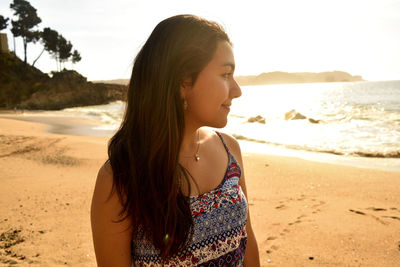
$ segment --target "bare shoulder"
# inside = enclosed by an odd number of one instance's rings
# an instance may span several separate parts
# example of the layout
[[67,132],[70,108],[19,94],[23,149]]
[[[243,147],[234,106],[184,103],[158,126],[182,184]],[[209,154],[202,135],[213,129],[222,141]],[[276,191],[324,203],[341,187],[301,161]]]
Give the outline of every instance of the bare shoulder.
[[91,218],[92,234],[96,257],[98,266],[131,266],[131,245],[132,223],[130,218],[124,218],[121,214],[122,206],[118,196],[113,189],[113,171],[108,161],[99,169],[93,194],[91,210]]
[[103,178],[104,179],[108,179],[113,178],[113,173],[111,165],[109,161],[108,161],[104,163],[99,170],[98,175],[98,176]]
[[97,221],[106,220],[110,221],[115,220],[121,219],[121,215],[120,213],[123,207],[120,195],[114,187],[113,172],[109,162],[107,162],[99,169],[95,186],[93,194],[91,210],[92,216],[92,220],[95,216]]
[[[222,136],[226,144],[235,157],[240,155],[240,148],[239,144],[235,138],[231,135],[225,133],[219,132]],[[200,128],[200,133],[202,137],[203,142],[209,142],[211,145],[215,145],[215,143],[219,143],[220,141],[219,137],[216,135],[215,131],[207,129],[208,128]]]
[[226,144],[230,150],[234,157],[241,161],[241,159],[242,159],[240,146],[238,142],[232,135],[225,133],[220,132]]
[[113,187],[113,172],[110,164],[108,160],[107,162],[102,165],[98,172],[97,177],[95,189],[100,198],[104,199],[109,197]]
[[119,220],[124,217],[121,213],[123,206],[121,202],[121,198],[117,191],[114,187],[113,172],[110,164],[107,162],[99,169],[95,186],[92,199],[91,211],[92,223],[92,228],[96,223],[96,226],[103,225],[107,225],[110,229],[114,228],[118,228],[118,225],[110,222]]

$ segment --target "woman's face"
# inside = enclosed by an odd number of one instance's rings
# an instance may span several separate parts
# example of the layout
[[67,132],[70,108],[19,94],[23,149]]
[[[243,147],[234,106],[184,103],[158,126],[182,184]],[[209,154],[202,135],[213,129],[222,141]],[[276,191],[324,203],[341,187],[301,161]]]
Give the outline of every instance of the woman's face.
[[230,106],[234,98],[241,96],[241,90],[233,77],[235,67],[235,63],[232,48],[228,42],[223,41],[219,42],[213,59],[208,64],[199,74],[196,81],[193,85],[187,85],[182,87],[182,93],[184,98],[186,98],[188,106],[185,112],[185,117],[186,123],[194,123],[197,127],[208,126],[218,128],[224,127],[227,123],[227,117],[230,110]]

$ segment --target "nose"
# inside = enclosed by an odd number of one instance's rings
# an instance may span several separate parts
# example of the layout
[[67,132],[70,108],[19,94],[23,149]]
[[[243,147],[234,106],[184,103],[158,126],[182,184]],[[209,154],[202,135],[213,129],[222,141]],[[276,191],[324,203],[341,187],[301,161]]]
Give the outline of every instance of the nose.
[[232,79],[232,82],[230,88],[230,95],[232,99],[235,98],[237,98],[241,96],[242,94],[241,88],[239,86],[235,80],[236,79]]

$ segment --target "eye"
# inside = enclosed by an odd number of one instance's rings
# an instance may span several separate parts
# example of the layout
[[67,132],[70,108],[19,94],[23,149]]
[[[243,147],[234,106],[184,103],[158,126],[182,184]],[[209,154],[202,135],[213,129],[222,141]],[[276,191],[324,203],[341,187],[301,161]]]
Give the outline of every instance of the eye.
[[231,76],[232,73],[228,72],[230,73],[227,73],[223,74],[223,77],[227,79]]

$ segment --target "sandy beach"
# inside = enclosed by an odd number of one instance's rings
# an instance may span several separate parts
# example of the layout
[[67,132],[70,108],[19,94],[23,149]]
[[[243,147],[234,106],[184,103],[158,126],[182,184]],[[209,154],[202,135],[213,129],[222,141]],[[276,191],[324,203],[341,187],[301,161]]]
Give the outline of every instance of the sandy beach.
[[[309,161],[297,158],[250,153],[242,146],[252,223],[258,242],[262,266],[400,266],[400,172],[346,166]],[[106,149],[108,137],[94,136],[78,136],[48,133],[46,125],[35,122],[13,120],[11,114],[8,118],[0,117],[0,266],[96,266],[91,234],[89,213],[92,194],[98,169],[107,158]]]

